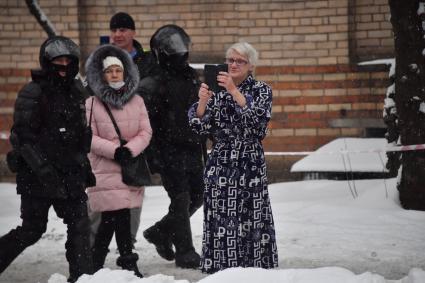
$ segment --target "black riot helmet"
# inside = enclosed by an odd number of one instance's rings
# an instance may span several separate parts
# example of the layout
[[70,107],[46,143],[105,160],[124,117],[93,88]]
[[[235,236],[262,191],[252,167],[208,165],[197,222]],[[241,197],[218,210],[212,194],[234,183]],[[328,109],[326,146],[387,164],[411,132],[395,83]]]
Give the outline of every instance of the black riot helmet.
[[[78,73],[79,67],[79,63],[80,51],[78,45],[70,39],[66,37],[60,36],[49,37],[40,47],[39,59],[41,68],[45,71],[52,79],[59,80],[66,82],[71,80],[75,78]],[[65,66],[63,65],[53,64],[52,61],[56,58],[63,56],[67,57],[71,60],[69,64]],[[62,77],[59,75],[59,71],[63,71],[66,72],[66,77]]]
[[184,68],[189,64],[187,63],[189,52],[189,48],[191,41],[189,35],[179,26],[170,24],[161,27],[155,32],[151,38],[150,42],[150,46],[156,58],[158,63],[162,66],[166,68],[170,68],[175,70],[179,70]]

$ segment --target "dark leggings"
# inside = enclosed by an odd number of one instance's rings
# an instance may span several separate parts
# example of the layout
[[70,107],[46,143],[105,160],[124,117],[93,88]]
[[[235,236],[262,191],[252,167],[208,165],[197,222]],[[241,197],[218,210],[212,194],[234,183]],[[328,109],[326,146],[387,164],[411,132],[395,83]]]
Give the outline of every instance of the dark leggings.
[[95,239],[94,248],[94,260],[96,268],[102,267],[105,261],[106,256],[109,251],[108,247],[111,242],[113,236],[115,231],[115,236],[120,256],[124,256],[132,254],[132,246],[130,222],[130,209],[120,209],[122,210],[110,211],[102,212],[101,218],[101,222],[98,228]]

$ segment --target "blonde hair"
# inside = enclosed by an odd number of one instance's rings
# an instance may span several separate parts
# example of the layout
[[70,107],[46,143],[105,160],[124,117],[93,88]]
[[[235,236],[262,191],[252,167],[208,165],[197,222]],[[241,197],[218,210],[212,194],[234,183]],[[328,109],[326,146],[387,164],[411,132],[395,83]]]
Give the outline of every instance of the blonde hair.
[[256,49],[250,44],[246,42],[237,42],[239,43],[235,43],[228,48],[226,52],[226,58],[227,58],[232,50],[237,52],[238,53],[247,57],[248,61],[251,65],[256,65],[258,61],[258,53]]

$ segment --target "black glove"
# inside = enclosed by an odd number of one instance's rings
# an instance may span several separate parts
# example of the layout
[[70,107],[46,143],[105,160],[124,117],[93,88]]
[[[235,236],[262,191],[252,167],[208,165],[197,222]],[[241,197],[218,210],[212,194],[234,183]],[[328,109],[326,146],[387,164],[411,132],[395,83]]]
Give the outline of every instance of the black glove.
[[45,195],[54,198],[66,198],[66,195],[67,196],[65,187],[63,183],[60,179],[56,170],[53,166],[47,164],[39,168],[38,172],[36,172],[42,185],[43,186]]
[[16,173],[19,169],[21,165],[23,162],[22,158],[16,150],[12,150],[7,153],[7,164],[11,172]]
[[129,162],[132,158],[131,152],[130,151],[127,147],[121,146],[115,150],[114,156],[114,160],[120,164],[125,164]]

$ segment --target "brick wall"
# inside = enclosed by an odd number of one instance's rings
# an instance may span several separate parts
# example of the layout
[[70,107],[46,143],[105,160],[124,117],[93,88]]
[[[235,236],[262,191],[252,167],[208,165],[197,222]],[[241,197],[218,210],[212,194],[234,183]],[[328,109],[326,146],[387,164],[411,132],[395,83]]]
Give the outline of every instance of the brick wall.
[[166,23],[173,23],[183,26],[192,37],[193,45],[193,55],[196,59],[215,58],[222,58],[225,49],[232,43],[241,40],[245,40],[251,43],[261,51],[261,65],[291,65],[348,64],[348,0],[296,1],[292,0],[276,1],[211,1],[186,0],[184,4],[176,4],[181,2],[170,0],[149,1],[148,4],[142,4],[147,1],[130,1],[142,3],[138,5],[123,5],[124,1],[83,1],[80,8],[81,19],[85,22],[81,29],[89,36],[88,40],[82,41],[83,49],[90,50],[98,44],[98,36],[109,33],[108,20],[115,11],[125,11],[130,13],[134,16],[140,41],[147,47],[150,37],[156,29]]
[[[35,19],[29,12],[27,7],[24,1],[0,1],[0,69],[8,68],[17,69],[26,69],[33,68],[38,66],[38,52],[41,44],[47,36]],[[79,43],[79,30],[77,0],[39,0],[40,5],[47,16],[54,25],[59,34],[70,37]]]
[[[1,1],[0,4],[0,111],[0,131],[7,131],[11,128],[12,120],[13,106],[17,92],[30,78],[30,69],[38,67],[38,54],[40,46],[47,36],[35,19],[30,13],[24,1]],[[45,13],[53,23],[59,34],[70,37],[79,44],[79,38],[78,9],[77,5],[79,1],[75,0],[41,0],[39,3]],[[4,154],[10,147],[8,141],[0,140],[0,154]]]
[[392,36],[392,26],[391,28],[388,0],[350,0],[350,24],[350,51],[352,61],[359,61],[371,59],[393,57],[394,38]]
[[[98,43],[100,35],[109,35],[109,19],[115,12],[122,11],[130,13],[136,21],[137,38],[147,49],[150,37],[157,28],[165,24],[173,23],[182,26],[192,36],[191,62],[222,62],[226,48],[234,42],[245,40],[253,44],[261,54],[256,74],[258,79],[264,80],[272,85],[274,93],[273,117],[270,126],[270,132],[264,143],[266,150],[279,151],[312,150],[337,137],[344,136],[364,136],[367,127],[381,127],[382,107],[387,82],[388,70],[382,67],[360,68],[355,64],[359,61],[392,56],[393,41],[389,19],[389,8],[386,0],[283,0],[279,1],[267,0],[218,0],[187,0],[183,1],[165,0],[90,0],[86,1],[68,0],[39,0],[39,4],[56,28],[59,34],[71,37],[81,46],[83,62]],[[16,93],[29,78],[29,69],[38,66],[38,50],[46,35],[28,10],[24,1],[0,1],[0,131],[9,131],[11,124],[11,116]],[[5,153],[9,146],[7,141],[0,140],[0,154]]]
[[346,65],[326,65],[324,66],[307,66],[261,67],[257,68],[257,75],[270,83],[274,92],[273,105],[273,118],[270,124],[270,133],[264,144],[267,149],[273,151],[296,151],[313,150],[336,137],[346,136],[359,137],[366,136],[366,128],[383,127],[382,117],[383,101],[387,85],[388,71],[386,67],[372,70]]

